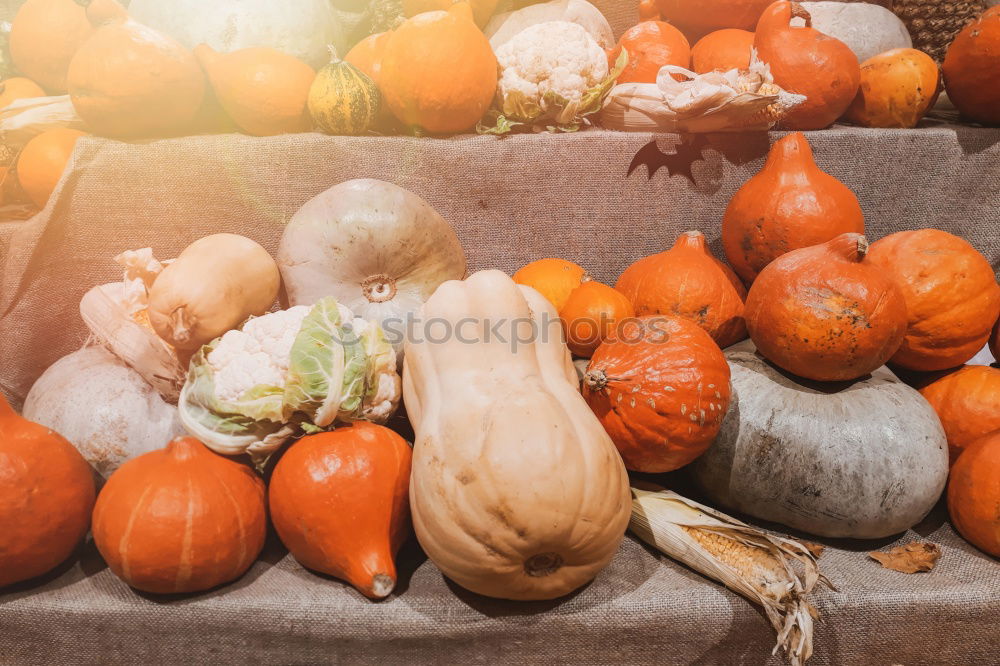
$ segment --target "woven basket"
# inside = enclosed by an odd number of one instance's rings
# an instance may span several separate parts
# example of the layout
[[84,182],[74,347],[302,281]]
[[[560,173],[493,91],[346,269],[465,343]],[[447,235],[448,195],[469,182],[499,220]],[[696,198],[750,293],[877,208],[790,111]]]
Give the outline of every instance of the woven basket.
[[911,34],[915,48],[926,52],[939,62],[943,60],[950,45],[958,33],[986,9],[987,3],[983,0],[894,0],[891,7],[907,26]]

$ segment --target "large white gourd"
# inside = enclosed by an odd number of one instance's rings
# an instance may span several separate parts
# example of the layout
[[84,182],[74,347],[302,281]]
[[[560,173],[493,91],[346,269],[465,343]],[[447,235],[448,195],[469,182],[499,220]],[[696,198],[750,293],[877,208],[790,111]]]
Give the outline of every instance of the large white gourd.
[[748,340],[724,350],[732,371],[733,400],[715,444],[690,467],[697,481],[712,501],[739,512],[825,537],[882,538],[901,532],[921,521],[938,501],[948,476],[948,445],[938,417],[923,397],[883,366],[862,380],[845,383],[820,383],[797,379],[769,364]]
[[328,44],[334,46],[340,54],[346,51],[346,34],[329,0],[132,0],[128,10],[134,20],[172,36],[190,50],[203,42],[222,54],[248,47],[271,47],[300,59],[317,69],[329,62]]
[[515,11],[499,14],[493,17],[487,25],[484,32],[489,39],[494,51],[526,28],[542,23],[554,21],[564,21],[579,24],[592,36],[603,49],[611,49],[615,44],[615,36],[609,23],[600,10],[586,0],[553,0],[549,2],[532,4]]
[[589,582],[616,554],[630,516],[629,480],[616,448],[579,393],[577,376],[554,308],[535,290],[517,285],[500,271],[482,271],[463,281],[450,281],[442,285],[422,308],[422,321],[432,323],[406,342],[404,366],[404,401],[416,436],[410,490],[411,508],[416,535],[423,549],[443,573],[461,586],[487,596],[523,601],[558,598]]
[[[862,63],[874,56],[896,48],[912,48],[912,38],[906,26],[896,14],[882,6],[863,2],[846,2],[823,1],[819,2],[802,2],[802,7],[810,14],[813,28],[848,45]],[[797,25],[801,21],[795,21],[792,25]]]

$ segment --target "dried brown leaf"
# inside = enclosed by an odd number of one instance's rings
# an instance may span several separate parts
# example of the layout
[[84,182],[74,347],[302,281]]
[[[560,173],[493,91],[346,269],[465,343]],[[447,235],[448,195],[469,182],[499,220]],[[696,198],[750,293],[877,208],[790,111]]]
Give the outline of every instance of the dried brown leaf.
[[894,548],[886,552],[870,552],[869,556],[880,563],[884,568],[908,574],[931,571],[937,563],[941,555],[940,549],[936,544],[924,542],[915,542]]
[[805,541],[801,541],[802,545],[811,553],[813,557],[817,559],[821,557],[826,548],[825,545],[813,542]]

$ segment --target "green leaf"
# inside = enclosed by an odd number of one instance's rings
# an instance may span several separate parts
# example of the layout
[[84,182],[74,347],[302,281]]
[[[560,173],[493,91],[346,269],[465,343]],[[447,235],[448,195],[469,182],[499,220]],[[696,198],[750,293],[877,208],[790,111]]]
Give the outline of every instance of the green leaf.
[[330,402],[334,400],[339,404],[345,361],[344,348],[341,343],[341,321],[339,309],[335,300],[328,297],[319,301],[304,318],[300,329],[292,345],[289,362],[289,375],[284,391],[284,402],[289,411],[299,411],[307,414],[320,426],[329,425],[333,418],[327,419],[320,415],[329,410]]

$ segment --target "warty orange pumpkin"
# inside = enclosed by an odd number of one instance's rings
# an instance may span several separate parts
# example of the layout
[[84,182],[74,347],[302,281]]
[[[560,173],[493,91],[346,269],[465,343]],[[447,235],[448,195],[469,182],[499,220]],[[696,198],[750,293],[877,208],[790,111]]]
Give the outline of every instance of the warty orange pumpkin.
[[947,436],[952,463],[956,460],[961,452],[977,439],[995,430],[1000,430],[1000,369],[986,366],[964,366],[939,376],[932,376],[929,381],[920,387],[919,391],[937,412]]
[[845,115],[846,120],[865,127],[890,128],[913,128],[936,103],[940,90],[940,77],[937,63],[927,54],[912,48],[901,48],[888,51],[866,60],[861,66],[861,84],[857,95]]
[[863,235],[848,233],[822,244],[793,251],[775,260],[762,271],[748,293],[745,312],[747,326],[751,337],[761,354],[780,367],[798,376],[819,381],[845,381],[859,378],[879,368],[896,352],[906,332],[906,305],[901,291],[879,266],[867,259],[868,243]]
[[245,573],[262,549],[266,531],[265,487],[263,481],[246,466],[211,452],[198,440],[188,437],[172,440],[165,449],[148,453],[126,462],[110,477],[99,495],[93,514],[93,535],[96,546],[113,572],[132,587],[148,593],[191,593],[203,591],[233,581]]
[[781,139],[772,146],[764,168],[740,188],[727,206],[722,223],[722,242],[728,261],[745,282],[750,284],[769,263],[789,251],[826,242],[843,233],[865,233],[864,216],[857,198],[848,187],[816,166],[810,144],[802,133],[796,132]]
[[39,576],[51,570],[67,559],[87,533],[95,496],[95,488],[92,470],[72,444],[50,429],[22,418],[14,411],[0,392],[0,480],[0,526],[0,588]]
[[356,422],[350,426],[302,438],[285,452],[275,468],[269,486],[269,503],[273,524],[282,541],[299,563],[308,568],[345,580],[369,598],[384,598],[394,590],[397,579],[394,557],[411,530],[408,495],[412,453],[405,440],[388,428],[366,422]]
[[944,79],[949,98],[965,117],[989,125],[1000,124],[1000,56],[1000,9],[992,7],[979,18],[968,25],[961,31],[949,47],[942,67]]
[[951,469],[947,494],[948,509],[953,525],[965,539],[987,554],[1000,558],[1000,473],[1000,430],[973,442],[961,455]]
[[904,294],[909,315],[907,334],[900,349],[892,358],[892,362],[908,369],[924,371],[941,370],[958,366],[972,358],[988,342],[993,324],[1000,313],[1000,289],[989,261],[965,240],[943,231],[932,229],[894,233],[874,243],[870,252],[871,260],[898,284]]
[[697,73],[705,73],[713,71],[728,71],[732,69],[744,70],[749,68],[754,41],[754,33],[746,30],[732,28],[714,31],[703,37],[695,44],[691,51],[692,61],[692,69]]
[[[617,83],[655,83],[659,72],[663,66],[672,65],[688,68],[691,60],[691,52],[688,40],[677,28],[663,21],[642,21],[625,32],[619,40],[615,48],[608,52],[609,66],[613,68],[623,49],[628,51],[628,63],[617,79]],[[682,75],[674,75],[680,80]]]
[[9,43],[11,59],[18,70],[54,95],[64,94],[67,90],[66,78],[70,62],[79,47],[89,36],[92,30],[83,3],[73,0],[29,0],[21,6],[11,24]]

